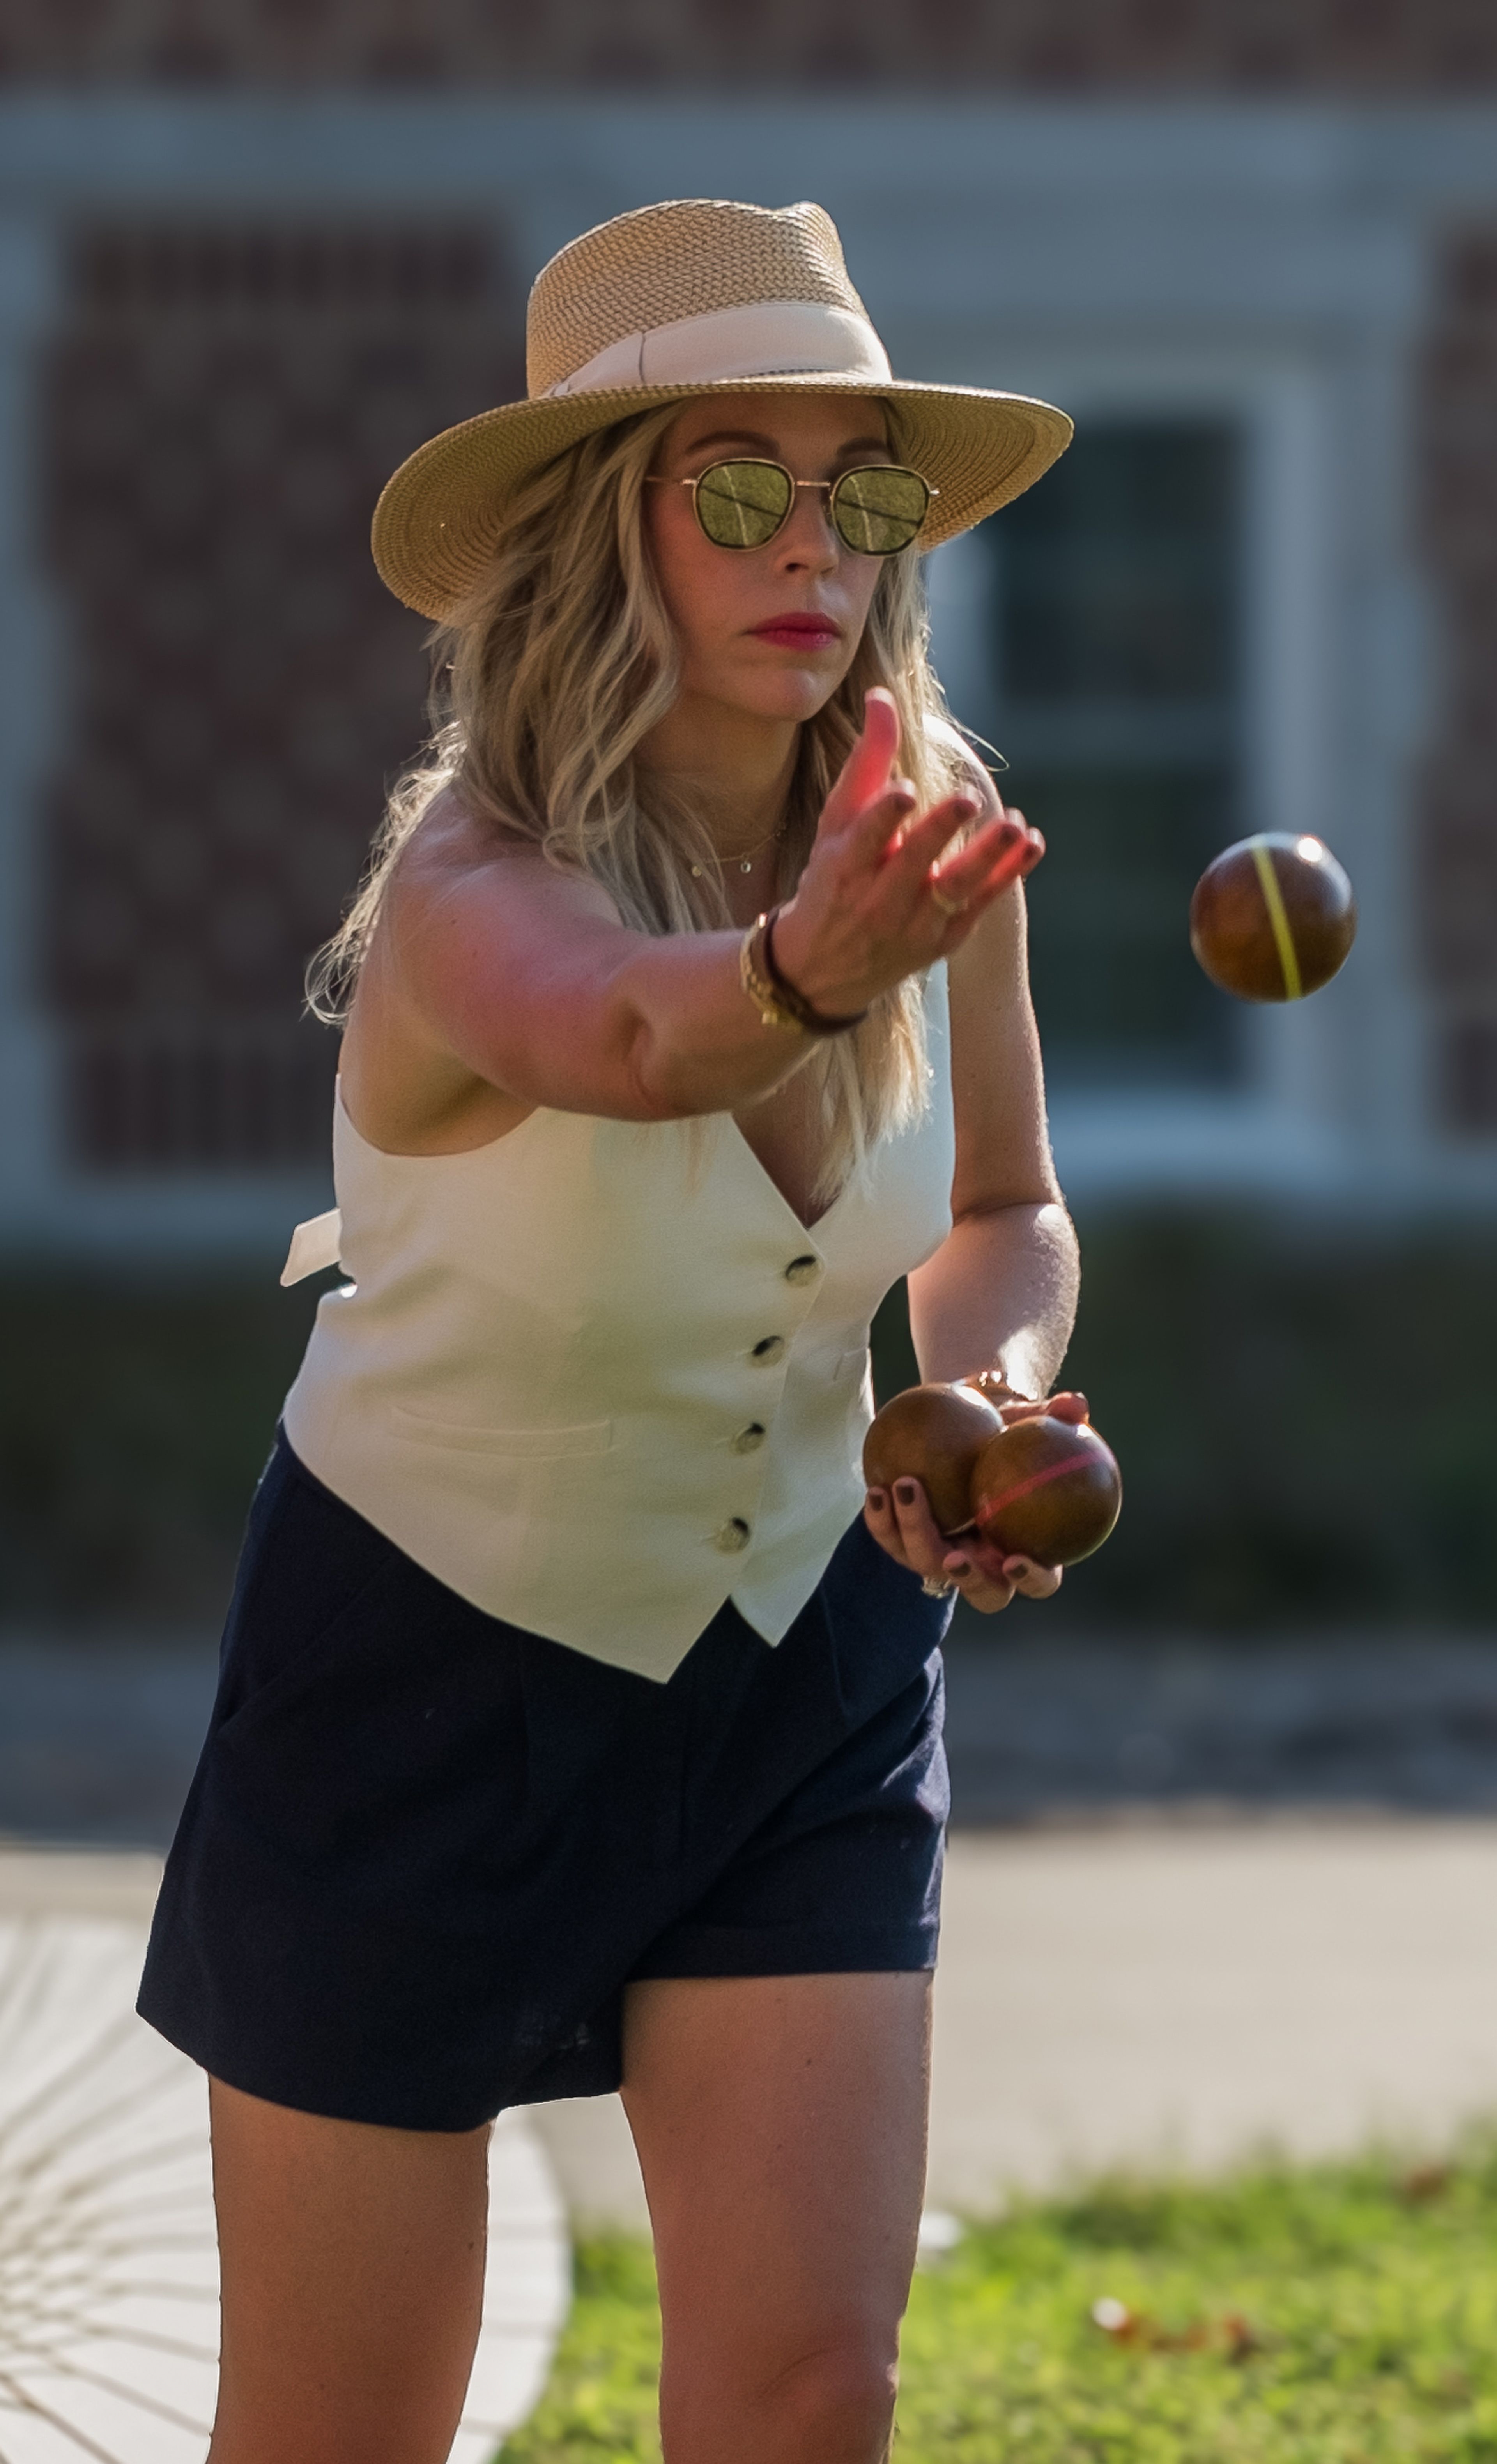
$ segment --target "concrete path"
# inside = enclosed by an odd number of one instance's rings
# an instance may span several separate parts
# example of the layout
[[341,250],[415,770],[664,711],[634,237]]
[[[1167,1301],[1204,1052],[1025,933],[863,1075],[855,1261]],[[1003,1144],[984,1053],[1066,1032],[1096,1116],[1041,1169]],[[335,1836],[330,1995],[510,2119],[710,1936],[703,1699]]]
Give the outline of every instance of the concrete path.
[[[0,2455],[15,2464],[203,2464],[217,2386],[218,2290],[205,2078],[134,2015],[133,2001],[160,1865],[148,1858],[11,1853],[0,1855]],[[482,2464],[539,2396],[570,2299],[565,2221],[549,2164],[522,2114],[503,2116],[490,2142],[490,2241],[483,2314],[467,2403],[449,2464]]]
[[963,1834],[953,1841],[937,1986],[931,2195],[947,2206],[981,2208],[1012,2182],[1045,2188],[1108,2166],[1219,2166],[1260,2145],[1306,2155],[1351,2149],[1376,2134],[1425,2146],[1497,2110],[1497,1821],[1324,1819],[1065,1834]]

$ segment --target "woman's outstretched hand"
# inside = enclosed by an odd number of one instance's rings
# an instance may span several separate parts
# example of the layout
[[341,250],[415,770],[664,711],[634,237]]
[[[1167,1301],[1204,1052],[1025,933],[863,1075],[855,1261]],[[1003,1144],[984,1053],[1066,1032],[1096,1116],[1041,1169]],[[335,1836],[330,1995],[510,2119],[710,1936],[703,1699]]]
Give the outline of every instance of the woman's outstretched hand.
[[899,732],[895,705],[887,691],[874,688],[866,698],[864,728],[825,804],[814,847],[794,896],[782,909],[775,927],[775,959],[786,979],[815,1008],[830,1016],[850,1016],[912,974],[958,949],[993,901],[1037,864],[1044,852],[1043,837],[1002,807],[949,857],[945,850],[982,810],[977,792],[954,794],[919,814],[911,783],[893,773]]
[[[976,1609],[988,1614],[1007,1608],[1016,1594],[1033,1599],[1049,1597],[1061,1587],[1062,1570],[1044,1567],[1022,1555],[1008,1555],[980,1539],[975,1531],[954,1540],[943,1537],[933,1515],[922,1485],[915,1479],[900,1479],[891,1490],[873,1489],[868,1493],[864,1518],[873,1537],[896,1561],[931,1583],[952,1585]],[[1040,1401],[1004,1404],[1002,1413],[1005,1425],[1043,1414],[1079,1423],[1089,1417],[1086,1397],[1066,1391]]]

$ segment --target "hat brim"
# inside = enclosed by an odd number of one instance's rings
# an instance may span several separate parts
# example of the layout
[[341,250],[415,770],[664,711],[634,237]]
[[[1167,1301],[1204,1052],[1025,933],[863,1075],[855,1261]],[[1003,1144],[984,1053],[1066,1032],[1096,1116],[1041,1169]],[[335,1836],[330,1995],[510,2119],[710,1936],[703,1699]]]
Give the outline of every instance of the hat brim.
[[1052,405],[1014,394],[898,380],[819,373],[741,377],[713,383],[623,387],[506,405],[471,418],[429,440],[403,462],[383,490],[372,519],[372,549],[379,574],[397,599],[430,619],[448,622],[475,587],[498,546],[507,504],[524,479],[585,436],[640,411],[702,396],[791,391],[878,399],[895,405],[899,452],[927,479],[935,494],[916,544],[924,550],[961,533],[1024,491],[1055,461],[1071,439],[1072,422]]

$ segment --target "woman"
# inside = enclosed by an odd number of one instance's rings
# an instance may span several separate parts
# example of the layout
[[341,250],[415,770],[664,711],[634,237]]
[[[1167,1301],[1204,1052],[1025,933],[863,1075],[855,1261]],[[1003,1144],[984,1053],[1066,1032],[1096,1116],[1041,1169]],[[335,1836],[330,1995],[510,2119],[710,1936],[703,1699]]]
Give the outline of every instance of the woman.
[[225,2296],[217,2464],[442,2464],[459,2414],[479,2314],[487,2121],[505,2103],[622,2088],[652,2210],[665,2321],[662,2433],[671,2464],[871,2464],[884,2454],[923,2182],[929,2012],[945,1797],[938,1647],[955,1589],[984,1612],[1057,1578],[977,1545],[944,1546],[916,1483],[862,1497],[869,1319],[903,1271],[926,1375],[981,1374],[1020,1410],[1054,1378],[1072,1322],[1075,1253],[1046,1146],[1018,884],[1043,848],[963,750],[926,665],[915,552],[993,510],[1063,450],[1069,424],[1042,404],[894,382],[821,210],[685,203],[620,218],[561,252],[531,297],[529,397],[433,441],[395,475],[376,516],[375,554],[391,587],[437,620],[450,714],[428,764],[398,790],[373,870],[323,971],[348,1001],[334,1143],[341,1216],[299,1233],[288,1274],[341,1259],[252,1514],[212,1728],[162,1890],[141,2009],[209,2070]]

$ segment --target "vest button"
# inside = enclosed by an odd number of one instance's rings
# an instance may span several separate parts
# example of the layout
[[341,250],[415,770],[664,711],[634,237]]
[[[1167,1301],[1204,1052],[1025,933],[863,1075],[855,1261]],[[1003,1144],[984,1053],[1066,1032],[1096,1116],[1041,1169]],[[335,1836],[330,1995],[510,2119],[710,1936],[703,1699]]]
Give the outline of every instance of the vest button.
[[748,1546],[751,1535],[750,1525],[740,1518],[735,1517],[723,1524],[714,1535],[714,1546],[724,1553],[737,1553]]
[[764,1441],[767,1432],[762,1424],[754,1421],[736,1435],[731,1441],[732,1450],[739,1454],[744,1454],[757,1450]]
[[784,1269],[784,1280],[794,1286],[803,1286],[814,1280],[822,1271],[821,1261],[813,1255],[805,1254],[793,1259]]
[[752,1348],[751,1358],[761,1365],[771,1365],[782,1358],[787,1347],[784,1337],[776,1335],[761,1339]]

